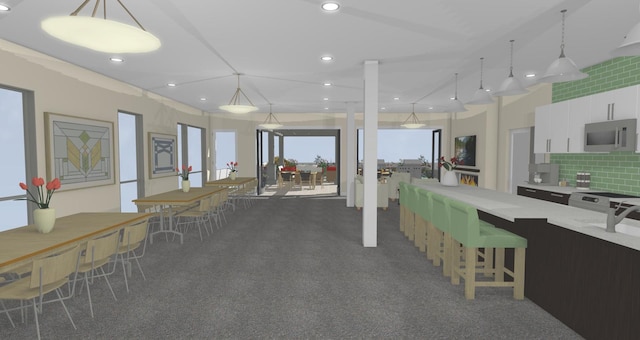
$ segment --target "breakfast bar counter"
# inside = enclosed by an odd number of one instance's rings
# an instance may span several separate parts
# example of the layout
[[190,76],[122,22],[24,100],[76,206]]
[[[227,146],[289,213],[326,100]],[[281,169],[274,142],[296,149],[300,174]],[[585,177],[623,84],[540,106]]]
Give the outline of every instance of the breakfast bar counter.
[[[586,338],[591,339],[636,339],[640,333],[640,283],[640,237],[619,233],[607,233],[603,227],[607,214],[492,190],[468,186],[448,187],[435,183],[417,186],[469,204],[477,208],[481,219],[526,238],[528,242],[525,272],[525,296]],[[640,228],[639,221],[624,219],[623,224]]]

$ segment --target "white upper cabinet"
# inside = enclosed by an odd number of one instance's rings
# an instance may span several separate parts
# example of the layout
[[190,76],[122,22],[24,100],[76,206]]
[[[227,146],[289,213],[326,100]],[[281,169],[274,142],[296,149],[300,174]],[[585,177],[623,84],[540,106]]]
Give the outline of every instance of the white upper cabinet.
[[592,102],[592,96],[587,96],[569,100],[568,101],[568,125],[567,132],[568,144],[567,153],[580,153],[584,152],[584,128],[585,124],[589,123],[591,118],[590,113]]
[[638,86],[632,86],[623,88],[596,94],[588,97],[592,97],[591,108],[591,122],[597,122],[611,120],[631,119],[637,117],[638,103]]
[[536,108],[535,117],[534,148],[534,153],[565,153],[569,151],[567,134],[568,122],[568,101],[542,106]]

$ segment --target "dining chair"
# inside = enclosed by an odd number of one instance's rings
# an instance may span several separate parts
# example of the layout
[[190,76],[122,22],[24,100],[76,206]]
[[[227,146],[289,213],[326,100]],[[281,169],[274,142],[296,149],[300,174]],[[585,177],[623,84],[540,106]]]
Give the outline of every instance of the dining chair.
[[[75,246],[48,257],[33,260],[31,275],[9,283],[0,287],[0,300],[21,300],[20,306],[9,309],[5,308],[4,302],[1,304],[10,320],[11,318],[8,312],[14,310],[21,310],[24,319],[24,310],[30,307],[33,309],[36,326],[37,338],[41,340],[41,336],[38,315],[43,313],[43,304],[56,301],[60,302],[64,310],[74,329],[78,329],[77,328],[64,302],[73,295],[73,291],[69,292],[69,296],[64,296],[60,288],[67,284],[71,275],[75,273],[74,281],[77,277],[77,273],[79,261],[79,246]],[[52,292],[56,292],[56,298],[45,300],[45,295]],[[23,301],[31,301],[24,306]]]
[[82,287],[86,287],[90,310],[92,319],[94,317],[94,313],[90,289],[90,286],[95,278],[104,278],[105,281],[115,301],[118,300],[107,277],[115,272],[115,266],[108,272],[104,272],[104,266],[113,261],[117,255],[120,239],[120,229],[105,236],[87,241],[86,249],[81,254],[78,272],[83,276],[74,282],[74,286],[79,279],[84,283]]
[[208,237],[210,235],[209,230],[206,225],[207,222],[210,222],[209,218],[210,214],[211,196],[204,198],[200,200],[198,205],[196,209],[187,210],[182,212],[177,215],[177,221],[175,225],[178,229],[182,227],[183,228],[182,232],[186,233],[190,227],[194,225],[198,227],[199,234],[201,242],[203,240],[202,233],[202,228],[203,226]]
[[[146,249],[146,242],[148,230],[148,222],[146,221],[141,223],[124,227],[114,266],[120,261],[122,265],[126,289],[129,293],[128,279],[126,278],[131,276],[131,260],[135,261],[144,281],[146,277],[138,260],[144,256]],[[143,248],[140,253],[135,252],[138,248]]]

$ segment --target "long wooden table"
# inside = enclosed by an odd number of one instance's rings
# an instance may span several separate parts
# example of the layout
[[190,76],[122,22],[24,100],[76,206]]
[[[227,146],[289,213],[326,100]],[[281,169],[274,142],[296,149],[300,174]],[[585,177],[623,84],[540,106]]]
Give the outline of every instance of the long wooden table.
[[227,178],[220,179],[206,182],[205,185],[206,187],[210,186],[225,187],[234,187],[243,188],[247,184],[248,184],[257,178],[253,177],[236,177],[235,179]]
[[18,228],[0,232],[0,273],[10,271],[26,264],[35,258],[41,258],[53,254],[62,249],[85,243],[90,239],[106,234],[124,227],[147,219],[152,214],[148,213],[126,213],[107,212],[103,213],[81,213],[58,218],[56,220],[54,228],[50,233],[43,234],[38,232],[33,224]]
[[150,234],[150,242],[153,243],[153,235],[160,233],[168,233],[180,236],[180,243],[183,244],[183,234],[173,228],[173,219],[169,218],[169,227],[165,226],[165,212],[170,217],[173,216],[173,207],[185,207],[194,204],[200,200],[227,189],[223,187],[191,187],[189,192],[184,192],[180,189],[153,195],[133,200],[133,203],[139,206],[155,206],[160,215],[160,230]]

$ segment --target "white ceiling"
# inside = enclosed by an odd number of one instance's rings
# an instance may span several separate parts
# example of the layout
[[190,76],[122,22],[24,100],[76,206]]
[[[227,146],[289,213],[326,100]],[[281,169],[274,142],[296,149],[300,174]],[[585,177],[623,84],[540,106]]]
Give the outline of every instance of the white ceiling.
[[[536,80],[524,80],[524,73],[531,72],[542,75],[550,63],[559,56],[561,31],[561,9],[567,9],[565,41],[565,52],[581,69],[611,58],[610,52],[621,43],[624,36],[640,19],[639,1],[633,0],[428,0],[340,0],[341,8],[337,13],[326,13],[319,7],[325,0],[121,0],[146,29],[161,39],[162,47],[151,53],[122,55],[125,63],[115,64],[108,60],[112,56],[67,44],[49,36],[40,29],[40,22],[47,17],[71,14],[83,1],[37,0],[0,0],[13,8],[10,12],[0,14],[0,38],[16,43],[214,114],[225,114],[217,107],[228,103],[236,88],[235,72],[244,74],[240,79],[240,86],[261,112],[269,112],[269,103],[273,103],[273,112],[313,113],[320,112],[345,112],[347,102],[356,102],[356,110],[362,112],[363,86],[363,61],[379,60],[380,112],[411,112],[411,103],[416,103],[415,112],[427,112],[429,106],[445,104],[455,91],[454,73],[459,73],[458,96],[463,102],[469,100],[479,85],[480,56],[485,58],[484,87],[496,90],[507,76],[509,67],[509,40],[514,39],[514,75],[532,86]],[[107,0],[108,18],[135,25],[115,0]],[[321,62],[320,57],[326,53],[336,58],[331,62]],[[90,15],[94,0],[79,15]],[[323,87],[323,82],[331,82],[335,86]],[[178,85],[173,88],[166,87],[170,81]]]

